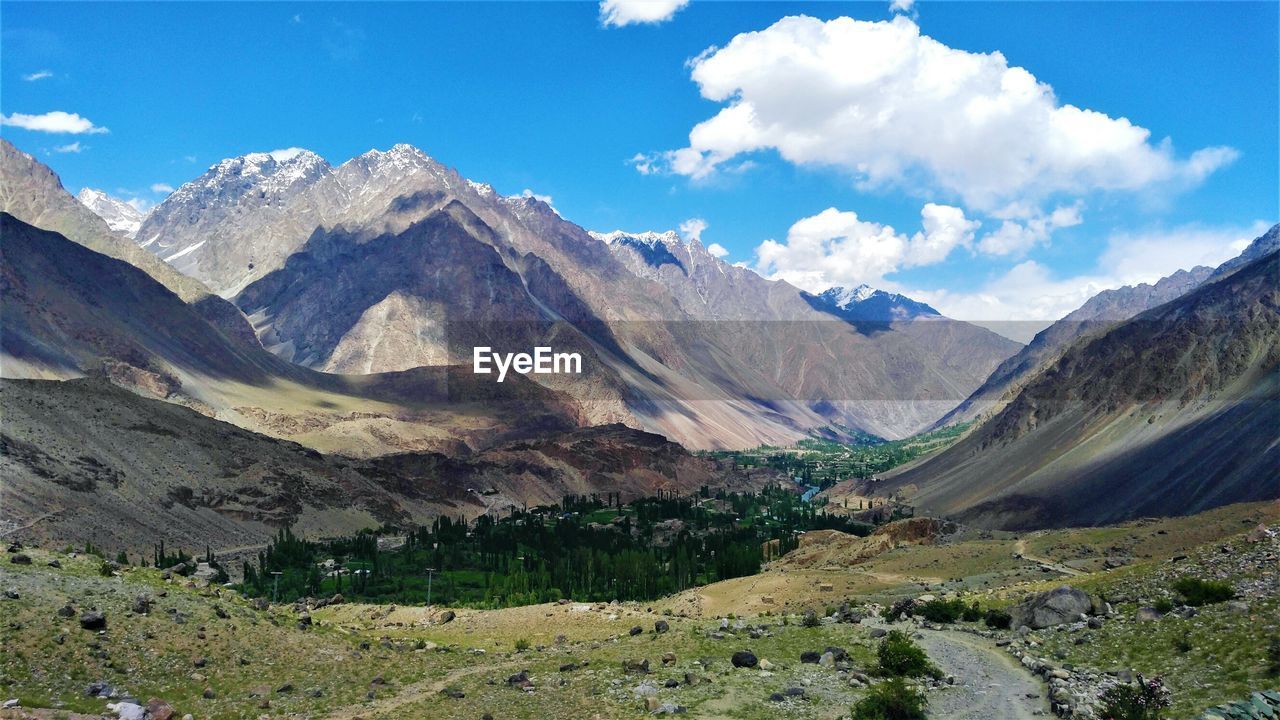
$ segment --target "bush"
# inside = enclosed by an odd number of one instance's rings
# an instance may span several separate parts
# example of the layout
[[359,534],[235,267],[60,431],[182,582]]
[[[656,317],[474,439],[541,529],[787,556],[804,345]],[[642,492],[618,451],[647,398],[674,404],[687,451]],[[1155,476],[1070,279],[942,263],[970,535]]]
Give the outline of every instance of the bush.
[[1267,651],[1268,665],[1268,674],[1273,677],[1280,676],[1280,636],[1271,637]]
[[520,638],[515,641],[514,647],[516,652],[519,653],[527,651],[531,646],[529,641],[524,638]]
[[1232,599],[1236,596],[1230,583],[1219,581],[1208,581],[1193,577],[1184,577],[1177,580],[1173,585],[1173,589],[1184,597],[1187,605],[1198,606],[1226,601]]
[[933,623],[951,624],[960,619],[965,613],[967,608],[960,599],[953,600],[933,600],[917,605],[912,612]]
[[98,570],[100,575],[105,577],[109,577],[113,575],[114,569],[110,563],[103,561],[99,566]]
[[814,611],[809,611],[804,614],[802,624],[804,628],[816,628],[821,625],[821,621]]
[[1190,652],[1193,648],[1190,638],[1189,633],[1185,632],[1182,635],[1175,639],[1173,644],[1174,648],[1178,653],[1183,654]]
[[1174,606],[1171,600],[1167,598],[1160,598],[1154,602],[1153,606],[1156,611],[1162,614],[1167,614],[1173,610]]
[[877,651],[880,673],[886,676],[895,676],[918,677],[934,674],[936,672],[929,661],[926,652],[914,643],[904,632],[893,630],[888,633],[881,642]]
[[927,717],[925,711],[927,700],[923,692],[898,678],[892,678],[873,687],[867,696],[860,700],[853,708],[852,720],[923,720]]
[[1103,704],[1102,717],[1111,720],[1160,720],[1165,717],[1162,711],[1171,705],[1171,694],[1158,676],[1147,682],[1139,675],[1137,683],[1112,686],[1103,692],[1100,698]]
[[983,620],[987,627],[995,629],[1008,629],[1011,627],[1012,617],[1009,613],[995,609],[988,609],[983,617]]
[[965,609],[962,615],[962,619],[966,622],[976,622],[982,619],[982,612],[977,602],[974,602]]

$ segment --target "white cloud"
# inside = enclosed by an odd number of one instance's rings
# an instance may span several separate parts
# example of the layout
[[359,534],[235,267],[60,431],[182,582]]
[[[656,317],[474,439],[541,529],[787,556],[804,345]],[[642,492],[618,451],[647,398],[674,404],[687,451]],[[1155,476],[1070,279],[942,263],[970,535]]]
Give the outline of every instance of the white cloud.
[[74,141],[74,142],[54,147],[54,152],[61,153],[79,153],[84,149],[82,146],[80,141]]
[[197,157],[194,155],[184,155],[183,158],[186,162],[190,163],[194,163],[197,161]]
[[891,0],[890,5],[891,12],[898,13],[909,13],[914,9],[915,0]]
[[724,48],[710,47],[691,62],[691,75],[704,98],[726,104],[719,113],[692,128],[687,148],[636,157],[632,162],[642,172],[666,171],[695,178],[706,178],[740,155],[771,149],[796,165],[835,167],[852,174],[863,187],[901,186],[916,193],[940,192],[962,199],[966,207],[985,212],[1013,202],[1037,204],[1052,195],[1192,185],[1237,157],[1235,149],[1208,147],[1180,160],[1169,141],[1152,142],[1150,131],[1125,119],[1059,102],[1052,88],[996,52],[983,54],[954,49],[922,34],[912,19],[899,14],[889,21],[869,22],[843,17],[827,21],[802,16],[784,18],[765,30],[736,35]]
[[1093,270],[1073,276],[1058,277],[1048,268],[1034,261],[1024,261],[971,292],[952,292],[944,290],[905,290],[910,296],[929,303],[949,317],[976,322],[1020,321],[1030,323],[1032,331],[1073,311],[1098,292],[1123,286],[1154,282],[1181,269],[1188,270],[1198,265],[1214,267],[1239,254],[1254,238],[1266,232],[1269,224],[1259,221],[1247,226],[1225,227],[1187,226],[1136,233],[1116,233],[1110,237]]
[[528,198],[532,198],[547,204],[552,207],[553,203],[553,199],[551,195],[540,194],[536,193],[529,188],[525,188],[521,193],[520,197]]
[[141,198],[134,197],[123,200],[125,203],[131,206],[140,213],[147,213],[156,204],[148,200]]
[[292,159],[304,151],[304,148],[294,147],[273,150],[268,153],[272,158],[278,162],[283,162]]
[[710,225],[704,219],[700,218],[691,218],[680,223],[679,228],[680,235],[687,241],[700,241],[702,232]]
[[109,132],[107,128],[94,125],[91,121],[77,114],[60,111],[52,111],[39,115],[33,115],[18,113],[7,115],[0,114],[0,125],[17,127],[33,131],[52,133],[81,134],[99,134]]
[[602,0],[599,4],[600,20],[605,26],[620,27],[632,24],[657,24],[670,19],[681,9],[687,5],[690,0]]
[[48,70],[42,70],[21,76],[23,80],[29,82],[33,82],[52,77],[54,74]]
[[170,194],[174,192],[174,188],[172,186],[165,183],[155,183],[150,186],[150,191],[157,193]]
[[728,250],[718,243],[713,243],[706,247],[708,253],[717,258],[723,258],[729,255],[729,250]]
[[895,231],[893,227],[859,219],[856,213],[829,208],[816,215],[798,220],[789,230],[785,243],[767,239],[756,248],[756,268],[763,276],[785,280],[809,291],[820,291],[834,285],[884,284],[883,277],[903,268],[934,264],[942,261],[957,247],[971,247],[979,223],[968,219],[960,208],[930,203],[921,208],[922,230],[909,237]]
[[996,217],[1003,217],[1001,225],[994,231],[984,236],[978,243],[978,249],[985,254],[1001,256],[1022,254],[1038,244],[1047,242],[1052,232],[1057,229],[1079,225],[1082,221],[1079,203],[1069,206],[1060,206],[1048,214],[1033,210],[1026,217],[1021,207],[1013,212],[1004,211],[995,213]]

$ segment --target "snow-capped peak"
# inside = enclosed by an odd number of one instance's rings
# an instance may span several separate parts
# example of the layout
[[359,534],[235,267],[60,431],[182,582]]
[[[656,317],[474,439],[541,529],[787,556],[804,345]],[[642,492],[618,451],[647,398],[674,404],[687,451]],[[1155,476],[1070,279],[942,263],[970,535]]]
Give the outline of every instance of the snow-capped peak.
[[110,229],[114,232],[120,233],[130,238],[134,238],[145,217],[144,213],[128,202],[111,196],[101,190],[84,188],[76,196],[77,200],[105,221]]
[[843,308],[849,305],[865,301],[876,295],[880,291],[866,284],[861,284],[853,288],[845,287],[834,287],[821,294],[832,300],[835,305]]
[[657,232],[653,231],[647,231],[635,233],[618,230],[608,232],[587,231],[590,236],[600,241],[610,245],[620,242],[624,242],[628,244],[641,244],[651,247],[659,245],[667,245],[680,242],[680,236],[674,231]]

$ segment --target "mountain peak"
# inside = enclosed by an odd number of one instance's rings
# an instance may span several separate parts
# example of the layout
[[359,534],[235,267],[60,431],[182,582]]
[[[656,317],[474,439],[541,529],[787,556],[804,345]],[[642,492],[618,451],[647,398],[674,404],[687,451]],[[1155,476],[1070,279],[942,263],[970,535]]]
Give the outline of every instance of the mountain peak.
[[874,288],[866,284],[861,284],[855,287],[836,286],[816,295],[805,293],[806,299],[816,308],[847,320],[856,321],[889,322],[931,317],[942,317],[940,312],[926,304],[897,293],[891,293]]
[[631,232],[619,230],[608,232],[587,231],[590,236],[606,244],[622,243],[631,245],[642,244],[652,248],[660,245],[665,246],[682,241],[676,231],[659,232],[655,231]]
[[95,214],[103,219],[111,230],[133,239],[146,215],[128,202],[112,196],[101,190],[85,187],[76,195],[76,199]]

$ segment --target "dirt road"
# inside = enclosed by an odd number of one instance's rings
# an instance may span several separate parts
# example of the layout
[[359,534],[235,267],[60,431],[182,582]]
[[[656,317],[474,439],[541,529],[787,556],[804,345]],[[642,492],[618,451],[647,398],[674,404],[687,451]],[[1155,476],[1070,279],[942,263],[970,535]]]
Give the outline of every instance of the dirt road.
[[929,693],[931,717],[953,720],[1023,720],[1047,716],[1049,712],[1044,685],[989,640],[960,632],[923,630],[919,642],[931,659],[943,672],[956,678],[955,686]]

